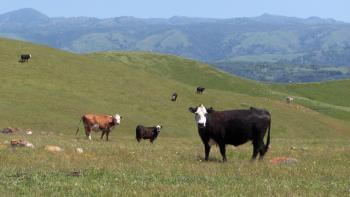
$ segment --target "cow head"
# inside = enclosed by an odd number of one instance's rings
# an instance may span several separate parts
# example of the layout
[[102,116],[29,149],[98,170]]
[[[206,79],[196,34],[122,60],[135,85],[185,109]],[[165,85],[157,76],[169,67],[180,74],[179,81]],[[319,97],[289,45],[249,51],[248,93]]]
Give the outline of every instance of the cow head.
[[195,120],[199,128],[203,128],[206,127],[207,115],[207,114],[212,112],[213,110],[213,108],[211,107],[207,109],[203,106],[205,105],[201,105],[195,108],[191,107],[190,106],[189,111],[195,114]]
[[122,118],[123,117],[118,114],[116,114],[113,118],[114,121],[116,125],[120,125],[120,122]]
[[161,128],[163,127],[161,125],[157,125],[153,127],[157,129],[155,130],[159,133]]

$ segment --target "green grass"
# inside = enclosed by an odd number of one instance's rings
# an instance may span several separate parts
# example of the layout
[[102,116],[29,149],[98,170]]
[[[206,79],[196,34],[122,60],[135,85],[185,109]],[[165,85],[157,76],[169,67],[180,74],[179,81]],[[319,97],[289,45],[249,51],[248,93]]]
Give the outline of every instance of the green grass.
[[[337,118],[342,110],[335,108],[338,103],[335,99],[328,99],[321,95],[310,102],[327,104],[336,113],[332,116],[311,109],[298,103],[286,104],[284,100],[285,95],[295,94],[286,87],[273,87],[269,85],[242,79],[214,69],[205,64],[172,56],[149,53],[97,53],[85,55],[78,55],[42,46],[10,40],[0,39],[0,67],[1,71],[0,128],[10,127],[30,128],[35,133],[30,136],[20,133],[12,135],[0,134],[0,190],[4,196],[133,196],[139,195],[152,196],[264,196],[268,195],[283,196],[349,196],[350,183],[348,178],[350,162],[349,158],[350,120],[345,118]],[[222,163],[218,149],[213,147],[209,162],[202,162],[204,152],[192,115],[187,109],[200,103],[218,110],[240,108],[246,108],[250,106],[264,107],[272,113],[271,148],[263,162],[249,163],[253,146],[248,143],[235,149],[227,147],[228,163]],[[99,141],[99,134],[93,133],[93,141],[86,140],[82,131],[74,136],[80,118],[83,113],[120,114],[124,117],[120,125],[111,132],[109,142]],[[137,144],[135,138],[135,128],[137,124],[152,125],[159,123],[164,126],[156,142],[152,146],[147,140]],[[12,139],[22,139],[30,141],[35,145],[35,149],[19,148],[12,148],[4,142]],[[298,159],[296,164],[272,165],[268,160],[279,156],[286,156]],[[58,145],[63,148],[64,152],[54,153],[48,152],[43,148],[48,144]],[[19,54],[29,52],[34,56],[28,63],[18,63]],[[194,90],[199,84],[207,88],[203,95],[197,95]],[[179,96],[177,102],[170,102],[172,92],[177,92]],[[80,177],[71,176],[73,169],[82,172]],[[85,151],[82,155],[75,152],[76,147],[82,147]],[[303,99],[307,95],[297,94]],[[291,146],[299,149],[291,150]],[[344,99],[349,97],[344,93]],[[319,88],[315,92],[324,90]]]
[[340,106],[350,107],[350,103],[348,99],[350,98],[350,84],[350,80],[336,80],[334,81],[330,81],[314,83],[302,83],[286,85],[273,85],[272,87],[277,90],[281,92],[286,92],[300,96],[306,97],[306,98],[323,102]]
[[[223,164],[217,147],[212,148],[210,162],[203,162],[203,149],[200,140],[196,138],[168,138],[161,135],[153,145],[145,141],[138,144],[133,137],[124,137],[119,134],[113,133],[113,139],[109,142],[102,142],[97,139],[89,142],[82,138],[75,139],[71,136],[61,136],[53,133],[44,135],[35,132],[28,140],[35,141],[37,146],[34,150],[5,148],[0,156],[2,162],[0,186],[0,190],[8,194],[42,196],[74,196],[78,195],[97,196],[134,196],[141,195],[152,196],[156,195],[175,196],[264,196],[268,195],[279,196],[349,196],[350,183],[348,178],[350,159],[350,147],[347,140],[341,139],[328,140],[320,139],[299,140],[278,138],[273,138],[272,147],[263,162],[249,163],[252,146],[248,144],[235,148],[227,147],[228,162]],[[295,157],[299,161],[294,164],[270,164],[269,159],[280,156]],[[44,144],[58,144],[64,148],[64,152],[56,153],[49,153],[44,150]],[[85,151],[83,154],[78,154],[73,151],[77,147],[83,147]],[[82,175],[78,177],[72,176],[72,171],[79,171]],[[289,147],[297,147],[298,149],[292,151]]]
[[273,84],[269,87],[275,91],[275,93],[285,96],[294,96],[297,103],[319,112],[339,119],[346,120],[350,120],[350,105],[349,101],[350,97],[350,80],[334,80],[336,81],[331,81],[316,83],[304,83],[283,85]]

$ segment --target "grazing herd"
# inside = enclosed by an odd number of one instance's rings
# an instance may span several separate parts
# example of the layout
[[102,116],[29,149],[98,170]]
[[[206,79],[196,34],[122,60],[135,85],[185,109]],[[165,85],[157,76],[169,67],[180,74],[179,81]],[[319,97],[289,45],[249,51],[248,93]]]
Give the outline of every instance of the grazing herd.
[[[269,148],[270,140],[271,114],[267,110],[251,107],[248,109],[217,111],[211,107],[207,108],[203,105],[195,107],[190,107],[189,111],[194,114],[195,121],[197,125],[199,135],[204,146],[205,154],[205,160],[208,161],[211,145],[215,144],[219,147],[223,162],[227,161],[226,154],[226,145],[238,146],[252,140],[253,148],[253,152],[251,160],[255,160],[258,155],[261,161]],[[83,121],[86,137],[91,140],[91,131],[102,131],[101,140],[106,133],[106,140],[108,141],[109,134],[112,128],[120,124],[122,117],[118,113],[114,116],[104,115],[85,114],[81,118],[76,132],[76,136],[79,130],[79,124]],[[151,144],[158,136],[162,127],[163,126],[159,125],[148,127],[141,125],[136,125],[136,139],[139,143],[142,140],[149,140]],[[171,99],[172,101],[176,101],[178,94],[173,92]],[[197,92],[203,92],[204,88],[198,86]],[[265,145],[264,138],[267,131],[267,140]]]
[[[253,148],[253,152],[251,160],[255,160],[258,155],[261,161],[269,148],[270,140],[271,114],[267,110],[251,107],[249,109],[217,111],[212,108],[207,108],[203,105],[195,107],[190,107],[189,111],[194,114],[195,121],[197,125],[199,135],[204,146],[205,154],[205,160],[208,160],[211,147],[214,144],[218,145],[224,162],[227,160],[226,155],[226,145],[238,146],[252,140]],[[107,142],[108,140],[109,134],[114,127],[120,125],[122,117],[118,113],[113,116],[107,115],[86,114],[81,117],[76,132],[76,136],[79,131],[79,126],[81,122],[83,122],[86,137],[91,141],[91,131],[102,131],[101,140],[105,134]],[[156,140],[160,132],[162,126],[158,125],[150,127],[146,127],[142,125],[136,125],[136,139],[139,143],[142,140],[149,140],[151,144],[155,140]],[[31,58],[31,54],[21,54],[19,62],[27,62]],[[205,88],[200,86],[196,90],[196,94],[203,94]],[[173,93],[170,100],[174,102],[178,99],[178,93]],[[286,100],[288,104],[293,101],[293,97],[287,97]],[[264,138],[267,131],[267,140],[265,145]]]

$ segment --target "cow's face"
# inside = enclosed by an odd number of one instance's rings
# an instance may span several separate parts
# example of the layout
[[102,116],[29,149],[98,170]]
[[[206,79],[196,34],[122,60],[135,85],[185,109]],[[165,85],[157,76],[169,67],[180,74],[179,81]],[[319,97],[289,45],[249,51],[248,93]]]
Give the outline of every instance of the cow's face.
[[205,107],[203,106],[205,105],[201,105],[195,108],[191,107],[190,106],[189,111],[195,114],[195,120],[199,128],[203,128],[207,126],[206,125],[207,117],[206,116],[208,113]]
[[161,125],[158,125],[154,127],[156,128],[158,133],[161,131],[159,130],[163,127]]
[[123,117],[118,114],[117,114],[113,117],[115,122],[117,125],[120,125],[120,122],[122,118]]

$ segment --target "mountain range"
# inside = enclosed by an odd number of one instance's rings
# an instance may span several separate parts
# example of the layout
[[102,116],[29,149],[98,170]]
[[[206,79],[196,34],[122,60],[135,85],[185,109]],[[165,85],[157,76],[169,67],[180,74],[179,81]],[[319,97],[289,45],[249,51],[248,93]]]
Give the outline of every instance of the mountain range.
[[[81,53],[100,51],[150,51],[177,55],[206,62],[229,72],[255,79],[269,81],[309,81],[315,81],[329,79],[346,78],[350,76],[350,24],[332,19],[324,19],[317,17],[301,18],[281,16],[266,14],[256,17],[248,17],[221,19],[209,18],[196,18],[177,16],[169,18],[153,18],[145,19],[126,16],[102,19],[90,17],[49,17],[30,7],[0,15],[0,36],[44,44],[56,48]],[[252,74],[252,69],[260,71],[261,65],[270,71],[267,75],[259,76]],[[297,68],[292,78],[288,78],[290,68]],[[311,75],[299,77],[299,72],[305,70]],[[318,69],[307,70],[310,65]],[[313,74],[318,71],[322,72],[318,75]],[[275,69],[282,66],[282,69]]]

